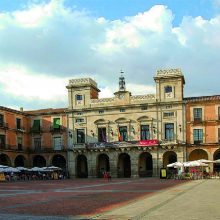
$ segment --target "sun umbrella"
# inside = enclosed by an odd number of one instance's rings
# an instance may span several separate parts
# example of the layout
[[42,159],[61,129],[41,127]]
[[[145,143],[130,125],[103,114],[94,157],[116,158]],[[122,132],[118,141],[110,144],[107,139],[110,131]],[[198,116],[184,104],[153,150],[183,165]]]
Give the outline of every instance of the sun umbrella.
[[173,162],[175,163],[168,164],[167,167],[172,167],[176,168],[184,166],[183,165],[183,163],[179,162]]
[[213,161],[204,159],[198,159],[200,160],[196,160],[202,163],[213,163]]
[[9,166],[1,165],[0,164],[0,168],[7,168]]
[[214,160],[213,163],[220,163],[220,159],[216,159],[218,160]]

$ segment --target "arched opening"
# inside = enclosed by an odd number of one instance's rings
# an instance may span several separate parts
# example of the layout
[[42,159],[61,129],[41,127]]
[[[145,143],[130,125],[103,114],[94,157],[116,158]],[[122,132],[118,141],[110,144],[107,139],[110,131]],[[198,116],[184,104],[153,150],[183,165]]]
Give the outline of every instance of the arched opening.
[[170,164],[176,162],[177,162],[177,156],[175,152],[172,151],[168,151],[164,153],[163,158],[163,167],[166,168],[168,164]]
[[24,156],[20,155],[19,155],[15,158],[14,165],[15,163],[15,167],[24,167],[25,165],[25,160]]
[[208,155],[206,151],[201,149],[196,149],[192,151],[189,155],[189,161],[199,160],[200,159],[204,159],[208,160]]
[[[219,149],[217,150],[216,150],[213,156],[213,160],[216,160],[220,159],[220,149]],[[216,172],[220,172],[220,163],[214,163],[213,166],[213,171]]]
[[150,153],[146,152],[144,153],[142,153],[139,158],[139,177],[152,177],[153,173],[153,168],[152,155]]
[[9,157],[5,154],[0,154],[0,164],[3,165],[7,166],[11,166],[11,162]]
[[52,165],[58,167],[62,168],[64,171],[66,168],[66,158],[65,160],[64,156],[57,154],[59,155],[55,155],[52,160]]
[[76,173],[78,178],[87,178],[88,176],[88,171],[87,160],[86,156],[82,155],[78,155],[77,158],[77,171]]
[[45,167],[46,165],[46,161],[44,157],[39,155],[36,155],[33,159],[33,167]]
[[131,176],[131,165],[130,156],[128,154],[124,153],[123,153],[119,155],[118,162],[118,177],[121,178],[119,177],[124,178],[130,178]]
[[97,171],[97,177],[103,177],[103,172],[105,171],[109,172],[110,171],[109,158],[106,154],[101,154],[98,156]]

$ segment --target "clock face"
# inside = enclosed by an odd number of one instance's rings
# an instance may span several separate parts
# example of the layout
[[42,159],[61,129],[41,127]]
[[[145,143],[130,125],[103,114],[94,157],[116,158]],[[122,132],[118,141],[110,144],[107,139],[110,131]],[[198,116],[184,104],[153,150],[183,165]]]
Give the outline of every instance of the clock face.
[[124,94],[120,94],[119,97],[119,99],[123,99],[124,98]]

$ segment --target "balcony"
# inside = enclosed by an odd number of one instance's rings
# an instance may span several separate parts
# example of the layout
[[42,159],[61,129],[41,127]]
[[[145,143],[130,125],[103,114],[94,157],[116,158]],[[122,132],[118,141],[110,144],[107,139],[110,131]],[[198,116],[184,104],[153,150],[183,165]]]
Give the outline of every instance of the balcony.
[[16,132],[23,133],[25,132],[25,128],[23,127],[17,127],[16,130]]
[[62,133],[66,131],[66,128],[64,126],[60,126],[56,128],[52,126],[50,128],[50,132],[53,133]]
[[35,128],[37,127],[34,127],[30,128],[30,133],[33,134],[38,134],[42,133],[42,131],[41,127]]
[[194,140],[194,144],[197,145],[199,145],[203,143],[203,141],[201,140]]
[[8,129],[8,123],[2,122],[0,122],[0,129],[4,129],[4,130]]
[[193,123],[195,124],[199,124],[203,122],[202,119],[203,118],[194,118]]

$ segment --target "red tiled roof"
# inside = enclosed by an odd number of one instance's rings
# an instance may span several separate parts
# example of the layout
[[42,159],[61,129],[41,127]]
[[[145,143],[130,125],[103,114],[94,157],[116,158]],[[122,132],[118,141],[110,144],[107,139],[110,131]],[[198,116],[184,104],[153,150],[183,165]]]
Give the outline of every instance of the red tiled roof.
[[24,112],[31,115],[47,114],[49,114],[64,113],[66,112],[64,111],[68,109],[66,108],[56,108],[58,109],[49,108],[47,109],[41,109],[37,110],[25,111]]
[[220,95],[214,95],[210,96],[206,96],[192,97],[188,97],[184,98],[184,101],[188,102],[192,102],[205,101],[213,101],[220,100]]

